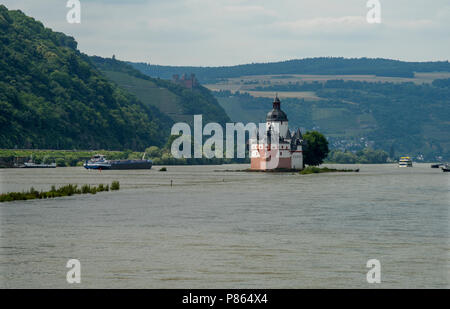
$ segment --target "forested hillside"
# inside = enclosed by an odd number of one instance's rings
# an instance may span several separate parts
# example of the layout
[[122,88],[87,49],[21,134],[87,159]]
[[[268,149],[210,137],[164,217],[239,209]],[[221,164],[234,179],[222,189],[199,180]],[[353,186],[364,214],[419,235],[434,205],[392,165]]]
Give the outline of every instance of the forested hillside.
[[135,69],[130,65],[125,62],[117,60],[113,58],[103,58],[94,56],[90,58],[102,73],[121,87],[133,94],[146,105],[157,108],[169,117],[175,122],[184,122],[192,124],[193,119],[193,115],[202,114],[204,122],[217,122],[223,124],[230,121],[226,113],[209,90],[200,85],[197,85],[191,89],[182,86],[167,80],[152,78]]
[[[329,138],[331,148],[356,151],[368,146],[384,150],[394,156],[408,155],[415,156],[423,156],[425,160],[436,160],[439,156],[450,160],[450,91],[448,79],[437,79],[431,84],[397,83],[377,83],[354,81],[330,80],[324,83],[318,82],[275,85],[263,87],[257,86],[254,90],[265,91],[277,91],[281,96],[288,91],[301,93],[307,91],[312,91],[316,98],[312,99],[286,98],[282,99],[282,107],[288,115],[291,126],[319,130]],[[232,93],[226,90],[215,94],[233,121],[261,121],[271,105],[271,99],[254,97],[246,93]]]
[[136,97],[121,89],[106,79],[92,64],[89,58],[77,51],[77,43],[73,38],[44,27],[42,23],[24,15],[21,11],[9,11],[4,5],[0,6],[0,148],[101,149],[127,149],[142,150],[152,145],[164,145],[172,121],[155,108],[141,103]]
[[372,75],[388,77],[414,77],[414,72],[432,72],[443,71],[450,72],[450,64],[448,61],[432,62],[406,62],[394,60],[377,58],[377,59],[366,58],[352,59],[323,57],[321,58],[312,58],[269,63],[257,63],[223,67],[200,67],[178,66],[164,66],[141,63],[131,63],[135,68],[152,77],[171,78],[173,74],[181,74],[185,72],[192,72],[204,83],[210,83],[225,78],[233,78],[243,76],[285,74],[306,74],[329,75]]

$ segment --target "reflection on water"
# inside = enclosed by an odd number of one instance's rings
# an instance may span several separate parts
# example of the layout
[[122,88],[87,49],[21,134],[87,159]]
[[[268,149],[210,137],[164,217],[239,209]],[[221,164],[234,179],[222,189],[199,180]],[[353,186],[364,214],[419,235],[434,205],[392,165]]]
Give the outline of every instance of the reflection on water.
[[5,203],[0,204],[1,225],[0,252],[0,287],[40,287],[73,288],[66,281],[66,261],[73,258],[80,260],[82,282],[78,287],[159,288],[250,288],[375,287],[366,282],[366,262],[373,258],[380,260],[382,283],[376,287],[449,287],[449,176],[424,164],[416,164],[414,168],[398,168],[393,165],[360,165],[361,172],[312,175],[228,172],[224,169],[244,169],[243,165],[168,167],[168,172],[159,172],[157,167],[149,171],[87,171],[81,168],[62,168],[43,170],[12,169],[0,170],[0,192],[25,190],[32,186],[37,189],[49,189],[51,185],[111,183],[114,179],[120,181],[121,191],[46,200]]

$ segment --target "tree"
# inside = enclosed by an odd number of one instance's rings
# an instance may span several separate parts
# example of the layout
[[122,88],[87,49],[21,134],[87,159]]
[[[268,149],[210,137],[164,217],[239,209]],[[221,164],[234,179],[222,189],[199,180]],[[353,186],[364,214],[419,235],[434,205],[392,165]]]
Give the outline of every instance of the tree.
[[304,164],[316,166],[322,164],[324,159],[326,158],[329,152],[328,142],[324,135],[316,131],[308,132],[303,135],[303,137],[307,144],[304,148]]
[[145,150],[146,154],[152,158],[156,158],[161,156],[161,150],[156,146],[151,146]]
[[395,157],[395,148],[393,143],[390,148],[389,154],[389,158],[394,159]]

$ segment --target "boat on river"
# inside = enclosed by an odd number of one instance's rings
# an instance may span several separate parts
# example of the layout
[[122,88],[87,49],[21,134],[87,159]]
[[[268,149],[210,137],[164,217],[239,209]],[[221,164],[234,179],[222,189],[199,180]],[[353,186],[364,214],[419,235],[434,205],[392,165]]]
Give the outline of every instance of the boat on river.
[[99,154],[94,156],[89,160],[85,161],[86,162],[82,165],[87,169],[106,170],[111,169],[111,165],[109,161],[107,160],[106,160],[105,156]]
[[443,163],[439,163],[435,164],[433,164],[432,163],[431,168],[441,168],[439,167],[446,165]]
[[413,167],[413,165],[412,161],[410,157],[401,157],[399,161],[399,165],[397,166],[402,167]]
[[42,161],[42,163],[35,163],[33,159],[33,157],[32,155],[30,159],[28,162],[24,162],[24,164],[20,167],[25,168],[56,168],[56,164],[55,162],[51,163],[43,163],[46,162],[47,155]]
[[113,160],[107,160],[104,155],[99,154],[94,156],[89,160],[82,165],[87,169],[106,170],[124,170],[145,169],[151,169],[152,165],[152,160],[141,159]]

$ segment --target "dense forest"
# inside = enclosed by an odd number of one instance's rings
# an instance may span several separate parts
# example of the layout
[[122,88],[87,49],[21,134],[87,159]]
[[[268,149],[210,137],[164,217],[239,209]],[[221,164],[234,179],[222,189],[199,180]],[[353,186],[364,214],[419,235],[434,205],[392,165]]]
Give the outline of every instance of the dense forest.
[[170,127],[170,119],[153,107],[145,105],[135,97],[109,81],[92,64],[89,58],[77,51],[77,43],[73,38],[44,27],[43,24],[25,15],[20,11],[9,11],[4,5],[0,6],[0,148],[90,149],[127,149],[142,150],[151,145],[161,145],[165,143]]
[[386,163],[388,159],[389,155],[386,151],[380,150],[374,150],[369,148],[365,148],[356,152],[345,151],[337,150],[338,149],[333,150],[329,153],[327,158],[325,162],[328,163],[352,164],[356,163],[361,164],[377,164]]
[[[319,99],[282,98],[282,107],[288,115],[291,127],[302,127],[307,130],[316,129],[325,134],[330,142],[330,147],[334,149],[357,151],[367,147],[372,147],[390,152],[394,158],[406,154],[413,156],[423,155],[426,160],[436,160],[440,156],[446,159],[450,158],[450,140],[448,136],[450,129],[450,90],[447,79],[436,80],[431,84],[372,82],[332,80],[323,83],[317,82],[276,85],[263,87],[257,86],[254,90],[279,91],[281,95],[283,91],[312,91]],[[270,107],[270,99],[253,97],[247,93],[232,93],[226,90],[214,93],[234,121],[247,121],[251,117],[262,120]]]
[[171,78],[173,74],[181,74],[187,72],[192,72],[198,77],[200,81],[206,83],[215,82],[221,79],[255,75],[294,74],[340,75],[372,75],[388,77],[414,77],[414,72],[430,72],[443,71],[450,72],[450,64],[448,61],[428,62],[406,62],[379,58],[375,59],[367,58],[349,59],[337,57],[323,57],[321,58],[312,58],[269,63],[256,63],[232,66],[212,67],[176,66],[165,66],[142,63],[131,63],[135,68],[152,77]]
[[448,79],[435,79],[432,83],[433,86],[441,88],[450,88],[450,78],[446,78]]
[[333,101],[356,102],[360,113],[369,114],[376,120],[376,125],[373,130],[365,135],[370,139],[375,141],[379,147],[388,151],[393,144],[398,150],[423,154],[430,159],[436,156],[450,157],[450,141],[448,134],[450,127],[448,120],[450,116],[450,88],[437,88],[428,84],[416,85],[412,83],[385,83],[347,82],[337,81],[327,87],[315,93],[319,96]]

